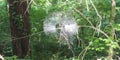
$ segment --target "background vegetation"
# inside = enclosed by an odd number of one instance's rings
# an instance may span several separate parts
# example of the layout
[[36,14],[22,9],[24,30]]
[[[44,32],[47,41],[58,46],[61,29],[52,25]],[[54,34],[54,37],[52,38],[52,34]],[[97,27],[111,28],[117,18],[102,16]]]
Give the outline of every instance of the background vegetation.
[[[29,4],[29,15],[31,27],[31,34],[29,35],[30,39],[30,43],[31,57],[33,60],[72,60],[73,58],[76,60],[92,60],[103,59],[103,60],[111,58],[117,60],[119,60],[120,58],[120,0],[115,0],[116,5],[112,7],[112,2],[113,4],[114,0],[31,0],[32,3]],[[49,13],[56,12],[56,11],[69,12],[71,12],[75,19],[78,25],[80,26],[77,38],[79,41],[79,43],[77,47],[76,44],[77,44],[75,41],[72,47],[75,54],[75,56],[73,56],[72,52],[68,49],[67,45],[60,45],[55,38],[45,35],[43,31],[43,22],[46,16],[48,16]],[[9,19],[7,7],[7,2],[4,0],[0,0],[0,53],[3,54],[6,59],[7,60],[17,59],[17,58],[12,52],[11,40],[9,23]],[[29,55],[25,57],[28,59],[30,59]]]

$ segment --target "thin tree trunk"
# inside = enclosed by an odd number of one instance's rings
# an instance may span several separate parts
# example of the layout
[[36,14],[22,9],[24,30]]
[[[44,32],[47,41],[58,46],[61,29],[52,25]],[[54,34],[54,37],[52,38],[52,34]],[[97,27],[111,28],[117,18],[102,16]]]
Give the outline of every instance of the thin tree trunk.
[[23,58],[28,54],[29,50],[29,37],[28,36],[30,32],[30,26],[28,17],[27,2],[26,0],[6,0],[8,1],[9,9],[10,24],[11,31],[12,45],[13,50],[13,54],[21,58]]
[[110,42],[111,47],[110,45],[109,49],[108,60],[113,60],[113,58],[114,50],[112,46],[115,39],[115,31],[112,25],[114,24],[114,21],[116,13],[115,9],[116,5],[116,4],[115,0],[111,0],[111,6],[112,4],[111,9],[110,20],[111,30],[111,34],[110,35],[112,38]]

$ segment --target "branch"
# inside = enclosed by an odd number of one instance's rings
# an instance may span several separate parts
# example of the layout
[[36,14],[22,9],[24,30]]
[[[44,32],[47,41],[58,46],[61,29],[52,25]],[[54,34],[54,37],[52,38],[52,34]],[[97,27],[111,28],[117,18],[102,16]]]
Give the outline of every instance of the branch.
[[93,7],[96,12],[97,16],[101,19],[99,20],[102,20],[102,18],[98,12],[97,8],[95,6],[91,0],[90,1]]
[[88,21],[91,26],[94,26],[90,20],[85,16],[84,16],[82,12],[81,12],[75,8],[74,7],[74,11],[80,14],[80,16],[84,19]]
[[88,0],[86,0],[86,6],[88,13],[89,11]]
[[[102,18],[98,11],[96,7],[92,1],[93,0],[90,0],[91,3],[96,13],[99,18],[98,27],[98,29],[100,29],[101,23]],[[99,31],[98,34],[99,36]]]
[[[112,25],[114,24],[114,20],[116,12],[115,6],[116,8],[116,4],[115,0],[111,0],[111,5],[112,3],[111,10],[110,19],[111,31],[111,35],[110,35],[112,38],[110,42],[111,45],[113,45],[113,40],[115,40],[114,35],[115,37],[115,31],[113,26]],[[108,60],[113,60],[112,57],[113,59],[114,50],[112,46],[110,46],[109,49],[108,58],[107,56]]]
[[112,6],[111,7],[111,11],[110,20],[110,24],[113,24],[114,23],[114,19],[116,14],[116,8],[115,10],[116,4],[115,0],[111,0]]

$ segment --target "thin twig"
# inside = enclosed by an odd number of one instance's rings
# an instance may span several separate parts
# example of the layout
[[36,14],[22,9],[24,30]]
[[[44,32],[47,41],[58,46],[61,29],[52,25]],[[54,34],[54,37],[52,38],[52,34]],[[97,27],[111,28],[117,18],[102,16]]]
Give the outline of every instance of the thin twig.
[[28,3],[27,8],[24,13],[24,16],[28,10],[30,6],[33,1],[34,0],[30,0]]
[[89,11],[88,0],[86,0],[86,6],[88,13]]
[[17,38],[15,37],[14,39],[14,36],[12,40],[17,40],[22,39],[28,37],[30,37],[37,34],[41,34],[43,31],[35,33],[29,35]]
[[96,28],[97,27],[89,26],[79,26],[82,27],[86,27],[94,29],[100,32],[104,35],[109,39],[110,38],[105,32],[101,30]]
[[[109,39],[110,37],[104,32],[102,30],[96,28],[96,27],[93,27],[93,26],[80,26],[80,27],[88,27],[88,28],[91,28],[100,32],[104,35]],[[86,53],[89,46],[91,45],[91,43],[84,50],[82,50],[82,52],[79,54],[78,58],[82,55],[83,52],[82,60],[84,59],[85,54]],[[92,42],[92,41],[91,41]],[[84,52],[84,53],[83,53]]]
[[80,15],[83,19],[87,20],[88,23],[92,26],[94,26],[90,20],[85,16],[84,16],[82,12],[81,12],[75,8],[74,7],[74,11],[80,14]]
[[82,60],[83,60],[86,53],[91,44],[90,42],[89,44],[86,48],[84,53],[82,57]]
[[82,60],[84,59],[85,54],[87,51],[87,50],[91,44],[90,42],[89,45],[84,49],[82,51],[78,56],[79,59],[83,52]]
[[79,0],[79,4],[82,4],[82,0]]
[[[93,0],[90,0],[91,3],[96,13],[99,18],[98,27],[99,30],[101,26],[101,22],[102,18],[98,11],[96,7],[92,1]],[[98,34],[99,36],[99,31]]]
[[101,19],[99,20],[102,20],[102,18],[100,14],[99,14],[97,9],[92,1],[93,0],[90,0],[91,3],[93,7],[96,12],[97,16]]

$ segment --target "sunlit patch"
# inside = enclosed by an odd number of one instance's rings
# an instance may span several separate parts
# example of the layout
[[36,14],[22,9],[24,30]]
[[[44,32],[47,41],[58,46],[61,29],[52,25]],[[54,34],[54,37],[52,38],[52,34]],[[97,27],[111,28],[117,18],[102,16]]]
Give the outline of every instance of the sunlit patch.
[[0,60],[4,60],[4,59],[2,55],[0,55]]

